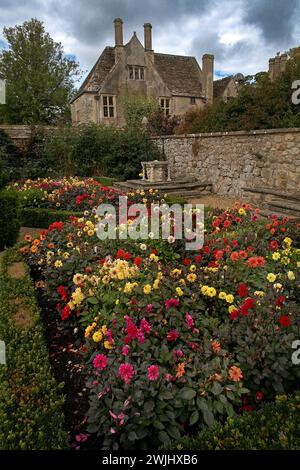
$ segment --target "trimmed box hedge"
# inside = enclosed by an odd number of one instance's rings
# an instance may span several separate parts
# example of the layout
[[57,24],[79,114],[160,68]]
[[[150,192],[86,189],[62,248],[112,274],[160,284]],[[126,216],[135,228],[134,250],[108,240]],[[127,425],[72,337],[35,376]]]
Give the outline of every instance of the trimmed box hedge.
[[0,251],[7,247],[13,246],[16,242],[19,234],[21,224],[20,221],[20,210],[18,193],[14,190],[8,189],[4,189],[0,191]]
[[188,436],[168,447],[168,449],[189,450],[300,450],[300,391],[294,397],[278,396],[275,403],[271,403],[267,404],[259,410],[242,414],[235,419],[229,417],[225,424],[216,424],[212,428],[205,430],[194,436]]
[[61,390],[63,384],[57,384],[52,374],[43,335],[43,330],[39,318],[39,312],[35,299],[34,286],[29,274],[28,265],[22,264],[18,276],[13,276],[9,270],[10,264],[22,261],[22,255],[15,249],[10,249],[4,253],[0,275],[0,339],[6,343],[6,365],[0,365],[0,450],[41,450],[68,449],[68,436],[64,429],[64,417],[62,411],[62,407],[64,400]]
[[36,228],[43,228],[48,229],[49,225],[57,221],[66,221],[72,216],[78,217],[82,217],[83,213],[81,212],[73,212],[69,211],[53,210],[45,208],[30,208],[26,207],[21,210],[21,218],[22,226]]

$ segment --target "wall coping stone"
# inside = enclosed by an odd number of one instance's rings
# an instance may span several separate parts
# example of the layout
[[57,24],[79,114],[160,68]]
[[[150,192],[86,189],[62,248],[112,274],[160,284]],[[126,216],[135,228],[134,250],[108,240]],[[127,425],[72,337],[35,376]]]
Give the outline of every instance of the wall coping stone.
[[224,137],[229,136],[246,136],[261,135],[294,133],[300,133],[300,128],[279,128],[275,129],[262,129],[246,131],[239,131],[217,132],[205,133],[189,134],[171,135],[153,136],[152,139],[155,140],[181,139],[196,138]]

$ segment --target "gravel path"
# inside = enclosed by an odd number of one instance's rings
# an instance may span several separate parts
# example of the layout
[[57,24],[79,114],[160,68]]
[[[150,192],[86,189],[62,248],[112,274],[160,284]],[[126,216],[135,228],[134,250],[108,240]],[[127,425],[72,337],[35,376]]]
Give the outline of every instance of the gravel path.
[[218,207],[222,209],[232,208],[237,201],[238,203],[237,199],[227,198],[229,197],[223,197],[215,195],[208,195],[201,197],[197,198],[193,198],[189,200],[190,203],[199,204],[203,204],[214,208]]

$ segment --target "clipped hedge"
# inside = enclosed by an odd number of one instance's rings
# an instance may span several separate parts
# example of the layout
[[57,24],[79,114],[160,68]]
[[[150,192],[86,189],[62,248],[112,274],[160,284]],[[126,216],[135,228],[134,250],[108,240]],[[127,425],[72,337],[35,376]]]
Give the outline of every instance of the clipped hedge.
[[14,190],[3,189],[5,190],[0,191],[0,251],[7,247],[12,246],[16,243],[18,236],[20,228],[20,210],[18,193]]
[[21,210],[21,219],[22,225],[26,227],[39,228],[48,228],[50,224],[51,224],[57,221],[64,221],[68,220],[71,216],[82,217],[82,212],[73,212],[69,211],[53,210],[45,208],[30,208],[26,207]]
[[6,365],[0,365],[0,450],[45,450],[64,449],[68,448],[68,436],[64,429],[64,417],[61,410],[64,399],[60,391],[62,384],[58,385],[52,375],[48,358],[47,350],[44,342],[42,326],[39,320],[39,311],[36,304],[33,284],[26,265],[20,270],[18,278],[10,277],[9,266],[13,263],[22,261],[22,256],[14,249],[7,250],[3,257],[0,276],[0,339],[6,343]]
[[202,431],[198,435],[186,437],[169,447],[170,449],[189,450],[300,450],[300,391],[294,397],[278,396],[275,403],[268,404],[258,411],[243,414],[235,419],[228,418],[224,425],[219,423],[207,430]]

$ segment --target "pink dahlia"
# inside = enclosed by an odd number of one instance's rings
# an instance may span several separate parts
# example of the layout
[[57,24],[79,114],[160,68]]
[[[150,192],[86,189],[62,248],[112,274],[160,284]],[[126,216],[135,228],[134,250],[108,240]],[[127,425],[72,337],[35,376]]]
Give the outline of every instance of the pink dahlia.
[[154,381],[158,379],[159,375],[159,367],[157,365],[153,365],[148,367],[148,378],[150,381]]
[[126,384],[128,384],[132,378],[134,374],[134,369],[132,365],[128,363],[122,363],[119,368],[119,374]]
[[106,368],[108,363],[107,358],[106,356],[102,354],[97,354],[99,355],[96,355],[93,361],[93,364],[96,369],[102,370]]
[[194,321],[192,317],[189,313],[186,313],[185,320],[186,318],[187,327],[190,329],[194,327]]
[[170,299],[165,302],[166,308],[168,310],[173,307],[178,307],[179,303],[180,302],[176,299],[172,298]]

